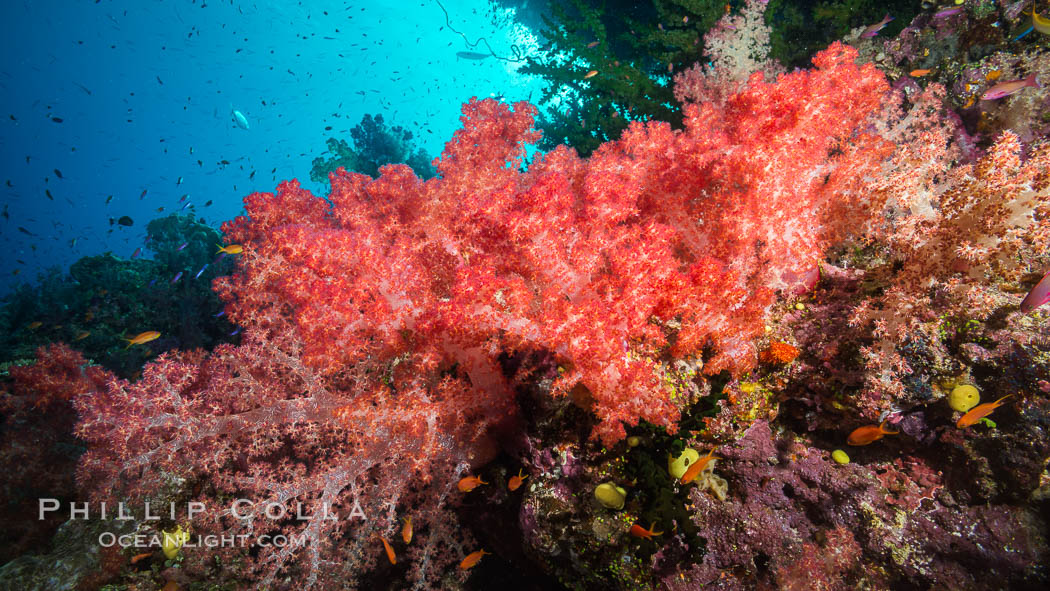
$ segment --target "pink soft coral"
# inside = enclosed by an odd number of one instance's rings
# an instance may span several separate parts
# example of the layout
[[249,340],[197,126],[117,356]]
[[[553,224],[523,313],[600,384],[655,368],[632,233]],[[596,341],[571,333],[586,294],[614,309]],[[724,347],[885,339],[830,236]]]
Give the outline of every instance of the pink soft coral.
[[[459,477],[492,456],[486,434],[498,416],[498,406],[476,407],[484,398],[460,380],[403,376],[386,388],[371,376],[347,370],[324,376],[301,363],[302,347],[295,339],[248,330],[241,347],[221,346],[208,356],[200,352],[166,354],[148,364],[135,384],[113,378],[76,399],[81,418],[76,432],[91,446],[79,465],[78,482],[95,503],[125,501],[137,512],[147,500],[166,508],[175,501],[180,524],[191,501],[205,509],[188,523],[195,534],[241,540],[238,544],[187,549],[185,566],[197,577],[268,588],[292,575],[307,589],[345,588],[376,564],[382,551],[376,535],[392,540],[404,516],[410,516],[423,533],[407,548],[398,545],[398,552],[412,559],[409,577],[416,589],[439,588],[442,571],[474,549],[445,510]],[[276,536],[286,536],[287,544],[272,543]]]

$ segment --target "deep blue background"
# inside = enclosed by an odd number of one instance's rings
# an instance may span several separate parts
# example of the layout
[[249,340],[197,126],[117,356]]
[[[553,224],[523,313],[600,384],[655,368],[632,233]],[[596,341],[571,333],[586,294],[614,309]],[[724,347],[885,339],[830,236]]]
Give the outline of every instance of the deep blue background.
[[[147,221],[180,209],[182,194],[211,226],[238,215],[243,197],[252,191],[271,191],[280,180],[296,178],[317,193],[324,189],[308,180],[312,159],[324,153],[326,136],[346,138],[365,112],[382,114],[387,123],[406,127],[429,154],[437,157],[459,124],[460,105],[472,96],[504,95],[508,101],[539,97],[540,82],[515,74],[516,64],[491,58],[479,61],[456,58],[456,51],[482,51],[445,26],[445,16],[436,1],[388,2],[292,2],[108,1],[21,1],[0,3],[0,103],[0,149],[2,204],[10,219],[0,218],[0,294],[7,293],[16,281],[33,281],[40,270],[56,264],[64,269],[81,256],[109,251],[125,258],[142,245]],[[514,42],[527,51],[536,45],[506,14],[494,12],[486,0],[445,0],[452,25],[474,41],[484,35],[498,54],[509,56]],[[251,129],[239,129],[231,119],[233,107],[247,115]],[[127,229],[108,220],[130,215],[136,223]],[[36,235],[20,233],[19,225]]]

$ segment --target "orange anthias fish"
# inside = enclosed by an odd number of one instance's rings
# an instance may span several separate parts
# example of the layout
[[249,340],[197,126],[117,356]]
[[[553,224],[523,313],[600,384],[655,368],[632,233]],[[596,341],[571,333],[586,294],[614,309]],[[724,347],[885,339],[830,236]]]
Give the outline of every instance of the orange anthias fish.
[[219,249],[216,254],[223,252],[229,255],[234,255],[239,254],[243,252],[243,246],[236,244],[224,246],[218,245]]
[[957,422],[957,428],[966,428],[974,424],[990,414],[997,408],[1002,405],[1004,400],[1013,395],[1011,394],[998,399],[994,402],[982,404],[965,413]]
[[90,331],[81,331],[74,339],[74,341],[78,341],[82,340],[86,338],[91,335]]
[[856,446],[867,445],[876,441],[889,434],[897,434],[899,431],[889,431],[884,428],[885,422],[878,425],[869,425],[857,428],[848,436],[847,443],[852,446]]
[[389,543],[384,538],[380,537],[380,539],[382,542],[388,559],[391,564],[394,565],[397,563],[395,554],[393,549]]
[[153,552],[147,552],[145,553],[137,554],[130,559],[130,564],[135,564],[153,555]]
[[912,77],[921,77],[929,74],[933,70],[927,69],[915,69],[908,74]]
[[511,491],[515,491],[522,485],[523,481],[528,476],[523,476],[522,469],[519,469],[519,473],[515,476],[511,477],[508,482],[508,489]]
[[457,485],[458,489],[462,492],[469,492],[480,485],[487,484],[480,477],[474,476],[469,476],[461,479]]
[[696,479],[696,478],[712,459],[718,459],[713,455],[715,450],[713,447],[705,457],[701,458],[688,467],[688,468],[681,478],[680,483],[684,485],[689,483]]
[[411,516],[404,518],[404,523],[401,534],[403,540],[405,544],[410,544],[413,536],[413,529]]
[[598,74],[598,70],[592,70],[590,71],[584,75],[583,79],[588,79]]
[[665,532],[652,531],[655,524],[651,524],[649,530],[636,523],[629,529],[630,535],[640,538],[652,540],[652,536],[660,535]]
[[480,561],[483,556],[491,553],[486,552],[482,549],[474,552],[470,554],[462,560],[459,566],[460,570],[466,570],[472,568]]
[[126,349],[133,345],[143,344],[159,338],[161,333],[158,331],[145,331],[127,340],[129,344],[127,345]]

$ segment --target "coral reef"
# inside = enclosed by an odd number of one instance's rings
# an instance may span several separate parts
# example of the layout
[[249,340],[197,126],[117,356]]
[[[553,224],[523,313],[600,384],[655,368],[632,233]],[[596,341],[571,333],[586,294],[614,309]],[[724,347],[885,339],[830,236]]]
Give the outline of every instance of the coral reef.
[[[569,61],[555,64],[602,133],[584,123],[578,151],[561,145],[523,165],[528,145],[539,141],[533,105],[471,99],[431,178],[387,158],[406,158],[407,133],[366,116],[341,162],[317,162],[331,183],[326,199],[291,181],[245,198],[245,213],[222,228],[241,254],[208,260],[217,235],[186,217],[151,222],[152,260],[86,259],[75,266],[63,292],[93,298],[68,309],[108,322],[116,312],[169,333],[138,375],[118,362],[110,373],[63,345],[39,350],[36,365],[10,365],[0,452],[21,463],[41,459],[59,469],[45,483],[70,490],[69,468],[78,455],[79,500],[202,508],[152,520],[139,512],[125,527],[143,535],[243,536],[251,541],[233,546],[170,545],[123,570],[112,552],[89,556],[67,576],[89,583],[209,585],[224,588],[509,588],[512,582],[578,589],[1043,588],[1050,580],[1047,517],[1050,513],[1050,331],[1046,308],[1018,304],[1050,265],[1050,144],[1028,141],[1041,133],[1039,88],[1003,100],[978,127],[948,110],[976,80],[961,55],[1011,76],[1042,70],[1043,49],[1003,55],[1008,39],[991,22],[1020,23],[1020,6],[973,2],[904,22],[900,38],[872,40],[859,32],[815,55],[813,69],[785,72],[765,54],[779,42],[760,17],[782,14],[755,0],[725,9],[713,3],[657,3],[658,28],[623,39],[637,13],[609,17],[580,0],[555,15],[579,20],[553,40]],[[134,303],[188,302],[183,315],[218,305],[244,332],[238,344],[219,344],[198,324],[186,336]],[[21,332],[42,341],[60,335],[59,310],[32,323],[23,315],[44,312],[21,297]],[[45,557],[21,557],[0,571],[9,580],[44,577]],[[215,291],[156,277],[188,272],[207,262]],[[845,27],[866,16],[833,14],[843,4],[822,4],[819,22]],[[10,494],[31,486],[35,466],[3,484]],[[710,62],[697,63],[701,28]],[[40,534],[28,531],[24,543],[40,550]],[[283,547],[258,543],[275,535],[291,541]],[[651,113],[625,110],[652,100]],[[68,523],[59,540],[80,537]]]
[[319,183],[327,182],[329,175],[335,172],[341,167],[348,171],[364,174],[375,177],[379,175],[379,170],[383,165],[402,163],[407,164],[419,177],[426,179],[434,176],[435,172],[431,163],[431,158],[420,148],[415,148],[412,142],[413,134],[399,126],[390,127],[384,123],[382,115],[365,114],[360,123],[351,129],[351,143],[341,139],[329,138],[325,141],[331,158],[318,157],[313,160],[310,179]]
[[[233,259],[215,253],[221,235],[215,230],[190,216],[174,214],[148,222],[145,250],[154,257],[121,258],[110,253],[84,257],[74,263],[66,275],[56,271],[35,287],[22,286],[9,296],[0,308],[0,348],[4,359],[23,359],[31,357],[35,348],[57,341],[67,342],[86,357],[125,377],[135,375],[146,361],[161,352],[174,348],[212,348],[218,343],[230,341],[234,328],[221,314],[222,303],[211,289],[211,280],[233,269]],[[128,348],[123,336],[137,334],[146,330],[159,330],[162,336],[145,347]]]
[[850,42],[858,47],[864,60],[876,63],[894,82],[894,86],[910,94],[933,82],[947,87],[946,105],[954,109],[947,115],[958,122],[960,144],[973,143],[963,148],[976,156],[976,147],[984,148],[996,140],[1002,131],[1010,130],[1027,143],[1048,136],[1050,124],[1043,115],[1050,104],[1050,94],[1040,88],[1030,88],[1002,99],[983,100],[983,95],[994,85],[1035,74],[1042,81],[1050,72],[1050,59],[1038,40],[1039,34],[1020,35],[1032,25],[1031,9],[1039,7],[1028,0],[998,3],[979,0],[970,0],[957,6],[930,6],[909,22],[897,36],[878,37],[868,40],[851,38]]

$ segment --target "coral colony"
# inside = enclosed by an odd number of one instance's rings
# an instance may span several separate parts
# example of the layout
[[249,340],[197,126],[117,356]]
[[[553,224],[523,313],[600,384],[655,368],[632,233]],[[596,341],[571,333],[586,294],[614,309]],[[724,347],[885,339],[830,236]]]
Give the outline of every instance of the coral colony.
[[[809,68],[787,72],[753,52],[769,39],[758,0],[717,24],[705,41],[715,58],[673,77],[683,125],[635,120],[585,158],[563,145],[525,160],[526,146],[539,141],[534,105],[472,99],[426,181],[405,164],[384,164],[373,177],[340,167],[329,174],[330,193],[322,199],[292,181],[244,198],[245,214],[221,227],[235,262],[211,283],[229,321],[244,329],[237,344],[165,350],[133,376],[117,376],[61,343],[40,349],[36,365],[14,368],[5,406],[33,446],[63,439],[85,447],[73,481],[55,482],[48,515],[69,518],[69,500],[91,506],[129,507],[128,534],[168,536],[163,548],[102,551],[97,563],[117,574],[138,552],[164,552],[135,564],[153,580],[233,589],[486,588],[504,572],[537,570],[543,586],[577,589],[670,589],[1035,588],[1048,583],[1050,344],[1044,294],[1017,307],[1050,267],[1050,149],[1027,128],[971,137],[947,103],[957,90],[889,75],[864,54],[917,51],[921,28],[957,26],[967,11],[922,15],[894,41],[880,38],[881,22],[818,53]],[[1050,72],[1044,53],[1003,58],[1004,78]],[[10,446],[19,433],[7,431],[4,453],[34,475],[62,463]],[[1019,104],[982,119],[1023,117]],[[40,411],[66,418],[49,426],[33,422]],[[197,544],[205,538],[249,540],[247,544]]]

